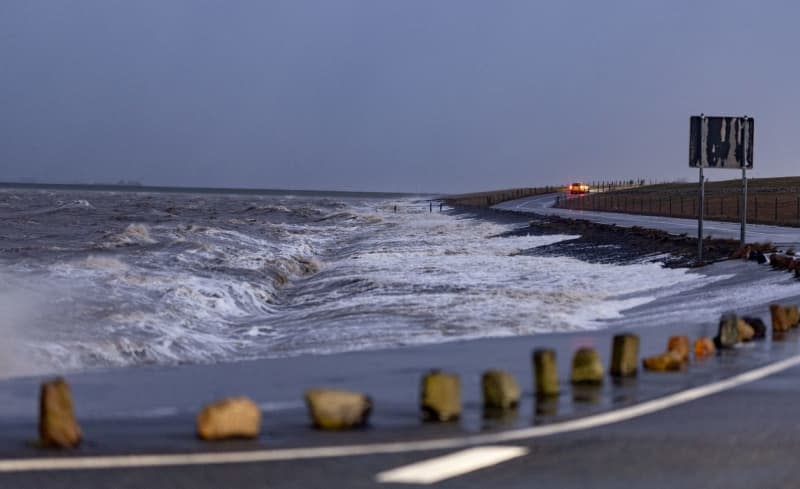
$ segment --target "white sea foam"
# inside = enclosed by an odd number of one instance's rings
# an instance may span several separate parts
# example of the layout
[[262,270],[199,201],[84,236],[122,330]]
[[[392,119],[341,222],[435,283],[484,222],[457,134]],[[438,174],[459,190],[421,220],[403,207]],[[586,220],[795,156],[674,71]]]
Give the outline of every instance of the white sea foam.
[[104,245],[106,247],[115,247],[145,244],[155,244],[157,241],[151,237],[149,226],[142,224],[129,224],[125,230],[119,233],[111,235]]
[[[41,366],[55,369],[152,363],[213,362],[247,358],[318,353],[439,342],[470,338],[605,328],[607,321],[634,314],[625,311],[658,299],[690,291],[721,310],[731,297],[707,285],[727,277],[708,277],[689,270],[671,270],[647,261],[625,265],[595,264],[571,258],[531,255],[528,250],[576,237],[567,235],[498,237],[516,226],[428,211],[428,202],[363,200],[355,202],[252,199],[247,202],[172,196],[158,205],[148,196],[123,205],[117,198],[92,198],[98,216],[126,215],[134,207],[154,220],[132,224],[120,230],[118,221],[101,221],[97,229],[114,229],[89,246],[71,241],[55,243],[70,251],[51,259],[53,243],[41,243],[47,253],[42,261],[22,259],[9,266],[16,284],[38,303],[22,321],[25,334],[14,346]],[[734,290],[746,302],[778,298],[785,283],[773,282]],[[663,316],[678,318],[691,312],[686,305],[664,306]],[[171,209],[168,217],[153,216],[152,209]]]
[[89,269],[104,270],[126,270],[130,267],[118,259],[112,257],[91,255],[84,260],[78,265]]
[[[576,237],[567,235],[491,237],[508,230],[508,226],[472,220],[458,220],[432,213],[403,223],[402,231],[377,237],[365,249],[341,262],[328,264],[329,273],[316,281],[330,281],[330,289],[336,298],[318,305],[310,304],[299,315],[298,322],[317,315],[337,326],[330,328],[341,342],[369,343],[369,334],[364,334],[363,318],[373,318],[392,310],[392,321],[403,323],[403,328],[385,328],[382,340],[390,344],[422,343],[464,338],[564,331],[601,327],[603,320],[617,318],[626,309],[649,302],[664,291],[715,280],[683,270],[671,270],[652,263],[625,265],[592,264],[571,258],[528,256],[523,251]],[[376,293],[340,296],[335,284],[350,280],[369,281]],[[329,349],[327,345],[317,345],[318,352]],[[407,317],[423,319],[405,321]]]
[[[700,313],[712,323],[723,313],[732,310],[740,312],[755,308],[762,307],[766,304],[800,296],[800,283],[789,274],[781,273],[764,273],[766,269],[755,264],[739,265],[739,267],[755,267],[759,273],[752,276],[745,281],[732,281],[730,275],[720,275],[718,280],[725,280],[724,287],[706,287],[703,282],[694,283],[674,300],[652,305],[647,308],[628,315],[630,319],[640,324],[661,324],[686,320],[696,320]],[[669,290],[663,290],[662,296],[678,295]]]
[[86,209],[93,208],[92,204],[88,200],[82,199],[78,199],[76,200],[68,201],[64,201],[58,200],[56,203],[58,209],[79,208],[84,208]]
[[29,356],[26,347],[30,342],[28,331],[37,314],[41,312],[46,303],[42,299],[24,289],[9,274],[0,274],[0,329],[0,378],[25,375],[33,375],[47,372],[53,365],[39,362]]

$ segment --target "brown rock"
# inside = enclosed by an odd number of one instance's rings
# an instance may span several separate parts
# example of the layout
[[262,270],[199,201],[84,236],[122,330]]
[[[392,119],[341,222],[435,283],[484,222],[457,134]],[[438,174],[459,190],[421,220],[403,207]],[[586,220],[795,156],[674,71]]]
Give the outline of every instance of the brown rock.
[[790,319],[787,315],[787,309],[779,304],[771,304],[770,307],[773,333],[787,331],[792,325]]
[[335,389],[318,389],[308,389],[305,394],[305,399],[310,416],[314,425],[318,428],[326,430],[345,430],[362,426],[367,423],[372,407],[371,398],[361,393]]
[[234,438],[254,438],[259,437],[261,421],[261,411],[253,401],[245,397],[233,397],[214,402],[204,407],[197,417],[197,436],[204,440],[218,440]]
[[669,338],[667,347],[667,351],[672,351],[678,354],[683,362],[689,362],[689,340],[688,336],[681,335],[679,336],[673,336]]
[[746,342],[752,340],[755,334],[754,328],[741,318],[740,317],[737,321],[737,326],[739,341]]
[[718,335],[714,338],[715,346],[721,348],[734,348],[739,341],[738,318],[736,314],[732,312],[727,312],[721,316],[718,328]]
[[508,372],[500,370],[489,370],[484,373],[482,377],[482,386],[484,406],[485,408],[504,410],[515,408],[519,403],[521,392],[518,384],[513,375]]
[[797,305],[786,306],[786,315],[788,322],[789,320],[790,327],[797,327],[800,320],[800,312]]
[[571,380],[574,383],[602,383],[604,376],[604,369],[598,352],[592,348],[585,347],[577,350],[573,356]]
[[556,354],[555,350],[549,349],[536,349],[533,353],[533,359],[535,379],[535,388],[537,396],[557,396],[559,393],[559,380],[557,368]]
[[746,260],[749,256],[752,250],[752,248],[750,245],[746,245],[745,247],[737,249],[731,256],[732,259],[744,259]]
[[80,443],[82,436],[81,430],[75,419],[70,389],[66,381],[62,378],[58,378],[42,384],[40,392],[40,406],[39,429],[40,441],[43,446],[65,448],[75,447]]
[[653,371],[676,371],[682,369],[685,364],[680,354],[675,351],[668,351],[659,355],[643,358],[643,365],[645,369]]
[[459,419],[461,412],[461,393],[460,380],[457,375],[436,371],[431,371],[422,378],[421,395],[421,408],[424,421],[446,422]]
[[697,338],[694,344],[694,352],[696,358],[701,358],[713,354],[715,351],[715,347],[713,342],[710,338],[706,337]]
[[638,364],[639,336],[632,334],[620,334],[614,336],[612,347],[612,356],[610,370],[612,375],[620,377],[635,376],[637,372]]
[[775,253],[770,256],[770,264],[773,268],[781,270],[787,270],[794,269],[793,261],[794,261],[792,257]]
[[754,332],[753,339],[758,339],[765,338],[767,329],[765,323],[760,318],[756,317],[750,317],[746,316],[742,318],[748,325],[753,328]]

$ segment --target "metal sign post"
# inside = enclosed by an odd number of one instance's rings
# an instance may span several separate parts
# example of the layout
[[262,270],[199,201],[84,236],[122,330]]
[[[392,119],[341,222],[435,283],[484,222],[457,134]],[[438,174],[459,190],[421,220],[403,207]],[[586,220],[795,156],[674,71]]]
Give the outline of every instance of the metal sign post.
[[701,264],[703,260],[703,230],[704,208],[704,181],[703,168],[702,165],[699,169],[699,198],[698,221],[698,260]]
[[744,166],[742,169],[742,176],[741,209],[741,214],[740,218],[741,222],[740,233],[740,245],[743,249],[746,243],[746,234],[747,212],[747,184],[746,169]]
[[689,167],[699,167],[698,246],[698,261],[703,262],[703,222],[705,207],[703,168],[742,169],[741,222],[740,238],[741,246],[745,246],[746,232],[747,200],[747,183],[746,170],[753,168],[754,119],[750,117],[725,117],[699,115],[690,117]]
[[752,137],[753,124],[749,121],[746,115],[743,118],[743,124],[740,124],[740,130],[742,133],[741,141],[742,140],[743,165],[741,166],[742,170],[741,214],[740,219],[741,223],[740,232],[740,247],[744,248],[746,244],[747,203],[747,180],[746,171],[748,167],[748,160],[752,168],[752,158],[750,158],[750,148],[747,147],[750,140],[747,133],[748,129],[750,130],[750,137]]

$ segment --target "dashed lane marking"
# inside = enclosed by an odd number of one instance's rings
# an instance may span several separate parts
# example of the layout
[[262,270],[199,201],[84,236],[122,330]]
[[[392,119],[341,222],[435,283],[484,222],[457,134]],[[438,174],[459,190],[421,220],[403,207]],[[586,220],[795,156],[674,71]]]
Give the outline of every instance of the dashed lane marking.
[[483,446],[463,450],[458,452],[438,457],[379,473],[375,477],[378,482],[387,483],[430,484],[502,463],[509,460],[526,455],[530,451],[526,447],[506,446]]

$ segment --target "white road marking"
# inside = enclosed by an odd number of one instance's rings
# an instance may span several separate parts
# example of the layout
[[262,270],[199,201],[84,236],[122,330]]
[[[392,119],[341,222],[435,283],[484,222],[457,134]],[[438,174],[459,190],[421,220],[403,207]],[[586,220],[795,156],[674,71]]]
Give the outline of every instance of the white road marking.
[[526,447],[504,446],[482,446],[468,449],[416,463],[404,466],[377,474],[376,481],[384,483],[431,484],[501,463],[527,454],[530,450]]
[[123,468],[245,463],[360,456],[463,448],[479,445],[503,443],[571,432],[593,428],[620,422],[653,413],[743,385],[800,365],[800,354],[720,381],[686,390],[631,406],[573,420],[495,433],[419,441],[261,450],[200,453],[71,457],[67,456],[46,458],[10,459],[0,460],[0,472],[107,469]]

